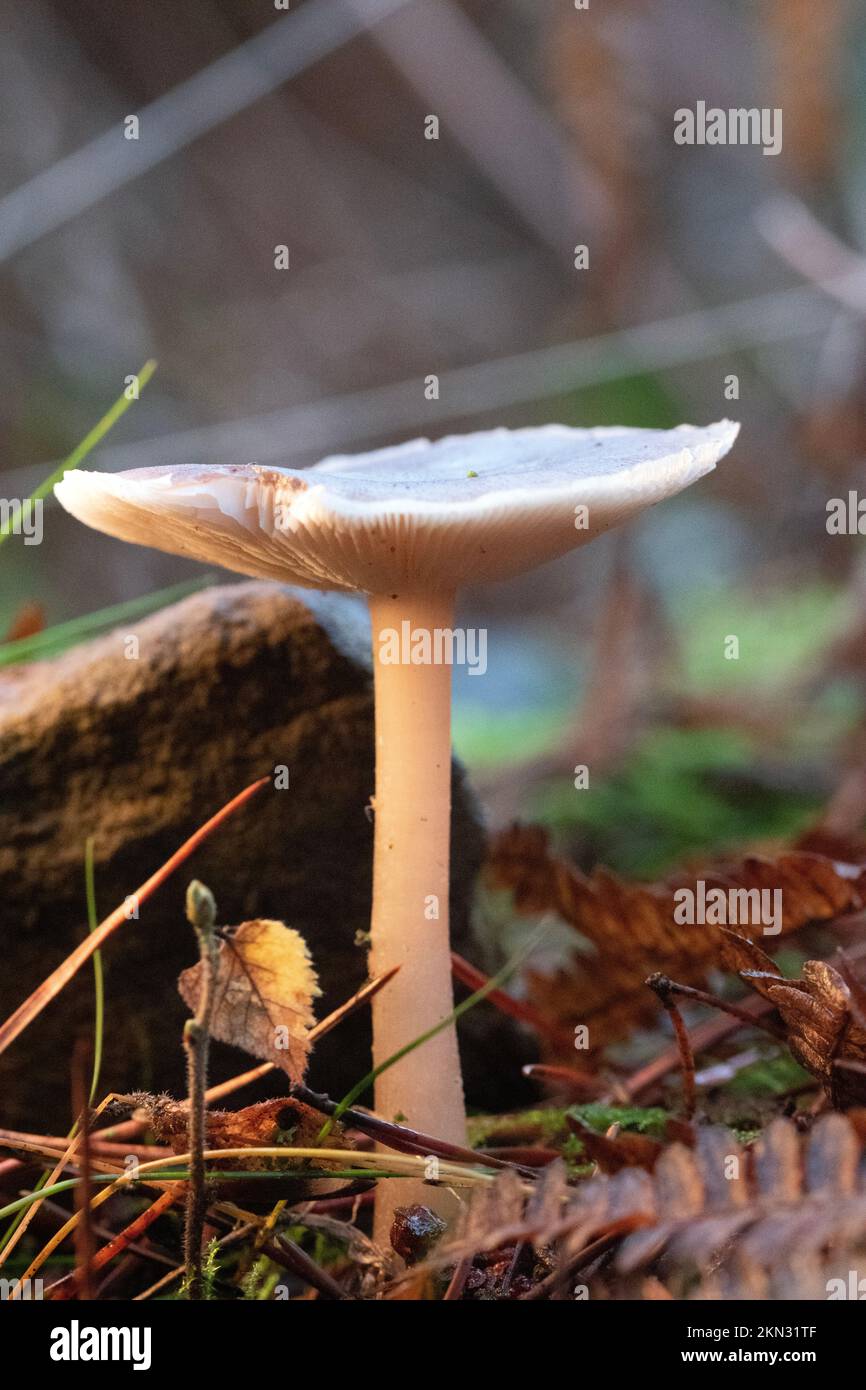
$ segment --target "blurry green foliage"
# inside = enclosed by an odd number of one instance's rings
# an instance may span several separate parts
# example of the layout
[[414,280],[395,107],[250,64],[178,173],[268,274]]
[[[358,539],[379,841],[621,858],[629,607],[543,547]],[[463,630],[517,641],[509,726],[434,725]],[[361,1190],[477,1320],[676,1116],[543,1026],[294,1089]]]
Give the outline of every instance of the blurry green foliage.
[[[739,693],[745,688],[764,692],[800,680],[819,664],[822,649],[844,625],[847,604],[845,591],[815,583],[763,593],[750,593],[735,589],[718,592],[708,592],[680,603],[673,615],[677,633],[682,678],[690,689],[711,689]],[[728,634],[739,638],[739,658],[725,659],[724,644]]]
[[683,418],[680,408],[660,377],[649,373],[637,372],[632,375],[588,386],[544,402],[540,410],[540,423],[554,419],[559,423],[578,427],[601,426],[620,426],[667,429],[675,427]]
[[566,836],[578,829],[591,838],[593,858],[631,877],[654,877],[698,851],[732,849],[767,836],[793,836],[808,823],[820,804],[820,797],[772,789],[751,781],[745,788],[740,776],[746,777],[757,752],[753,741],[732,731],[661,729],[647,735],[620,771],[589,790],[575,793],[570,781],[546,785],[537,798],[533,814]]
[[524,709],[495,711],[475,703],[468,705],[456,705],[453,718],[453,743],[460,757],[473,769],[502,768],[541,756],[556,746],[568,719],[569,709],[559,704],[530,710]]
[[[660,693],[713,694],[731,702],[734,719],[738,701],[748,716],[750,695],[779,704],[780,720],[771,744],[743,727],[659,728],[640,734],[618,768],[580,792],[573,787],[570,759],[563,776],[532,788],[520,809],[523,817],[545,821],[567,842],[576,838],[584,845],[586,862],[602,862],[631,877],[655,877],[698,853],[733,851],[768,838],[795,836],[815,816],[827,794],[826,780],[816,777],[813,790],[810,771],[834,758],[839,742],[862,714],[862,699],[856,684],[822,670],[823,651],[843,627],[848,613],[849,595],[824,583],[760,594],[726,589],[689,598],[670,612],[678,660],[660,684]],[[500,714],[493,709],[458,708],[455,743],[470,768],[504,767],[565,748],[574,712],[558,700]],[[740,659],[725,660],[724,641],[731,633],[739,638]],[[795,716],[786,722],[783,717],[794,682],[799,685]],[[811,690],[802,684],[812,670],[817,677]]]

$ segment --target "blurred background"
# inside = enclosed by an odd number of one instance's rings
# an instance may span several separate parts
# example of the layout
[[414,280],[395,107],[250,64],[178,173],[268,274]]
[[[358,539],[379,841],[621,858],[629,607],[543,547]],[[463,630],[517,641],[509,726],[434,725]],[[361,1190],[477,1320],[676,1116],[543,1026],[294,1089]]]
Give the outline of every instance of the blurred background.
[[[156,377],[87,465],[107,469],[187,462],[272,462],[301,467],[325,456],[427,434],[538,423],[669,425],[734,417],[744,424],[738,445],[714,476],[625,532],[513,583],[464,594],[462,621],[490,628],[487,680],[456,679],[456,741],[495,820],[539,814],[559,828],[580,860],[652,875],[691,851],[794,831],[831,798],[831,819],[855,807],[866,679],[860,537],[827,535],[826,501],[858,486],[866,442],[866,305],[864,165],[866,9],[849,0],[594,0],[582,11],[570,0],[297,0],[148,0],[0,0],[0,335],[2,495],[24,498],[81,439],[148,357],[159,359]],[[86,531],[51,504],[40,547],[11,538],[0,554],[0,627],[12,638],[202,577],[196,566]],[[676,145],[675,109],[696,105],[783,108],[783,150]],[[573,789],[572,766],[592,766],[592,796]],[[425,397],[428,375],[439,376],[439,399]],[[577,245],[588,247],[589,267],[575,268]],[[728,636],[739,638],[739,659],[725,656]]]

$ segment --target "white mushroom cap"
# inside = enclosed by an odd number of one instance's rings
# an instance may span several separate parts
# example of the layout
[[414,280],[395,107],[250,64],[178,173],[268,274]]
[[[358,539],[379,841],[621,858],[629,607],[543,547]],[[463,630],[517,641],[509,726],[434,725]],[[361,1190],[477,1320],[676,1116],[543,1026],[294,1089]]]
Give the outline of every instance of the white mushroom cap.
[[[54,490],[65,509],[85,523],[111,535],[248,574],[311,587],[377,593],[453,589],[465,582],[506,578],[557,557],[684,488],[709,471],[731,447],[740,426],[724,421],[704,427],[681,426],[669,431],[621,428],[574,429],[556,425],[515,430],[502,429],[410,443],[352,456],[333,456],[306,470],[256,465],[157,467],[115,474],[71,470]],[[576,508],[588,508],[588,521],[576,526]]]

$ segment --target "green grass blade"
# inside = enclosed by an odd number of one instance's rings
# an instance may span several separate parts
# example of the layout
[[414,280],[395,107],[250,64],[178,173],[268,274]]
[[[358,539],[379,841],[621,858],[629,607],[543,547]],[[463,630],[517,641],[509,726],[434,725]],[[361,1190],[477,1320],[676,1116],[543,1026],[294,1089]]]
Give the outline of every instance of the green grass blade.
[[[275,1170],[208,1170],[207,1181],[229,1182],[238,1181],[275,1181],[281,1178],[306,1182],[312,1180],[344,1180],[406,1178],[405,1172],[367,1167],[347,1167],[343,1169],[300,1169],[296,1172]],[[32,1203],[75,1188],[83,1180],[79,1177],[72,1177],[34,1190],[0,1208],[0,1219],[10,1216],[20,1217]],[[140,1181],[148,1184],[175,1181],[187,1181],[189,1177],[188,1168],[149,1172]],[[91,1173],[88,1178],[92,1185],[102,1185],[114,1183],[124,1176],[120,1173],[103,1174]],[[138,1180],[131,1176],[126,1185],[131,1187]]]
[[0,667],[26,661],[44,659],[108,628],[145,615],[200,590],[210,584],[216,576],[211,571],[201,576],[131,600],[109,606],[96,612],[55,625],[37,634],[0,645]]
[[[59,466],[33,491],[28,500],[31,504],[48,496],[66,471],[77,467],[102,440],[137,397],[127,397],[125,390],[107,412]],[[148,383],[156,369],[157,362],[152,359],[146,362],[137,375],[139,393]],[[12,533],[13,523],[11,519],[0,529],[0,546]]]

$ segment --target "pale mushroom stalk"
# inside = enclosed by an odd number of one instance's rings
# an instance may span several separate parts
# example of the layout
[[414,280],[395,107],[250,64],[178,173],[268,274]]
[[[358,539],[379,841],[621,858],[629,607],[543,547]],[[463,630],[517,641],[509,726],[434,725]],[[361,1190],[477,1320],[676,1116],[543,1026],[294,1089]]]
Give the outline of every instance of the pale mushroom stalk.
[[[444,661],[421,664],[390,660],[395,636],[428,634],[434,651],[436,635],[453,631],[454,600],[451,594],[399,594],[370,597],[375,693],[376,775],[374,809],[375,827],[370,969],[374,976],[399,964],[399,988],[384,990],[373,1003],[373,1059],[375,1067],[446,1017],[453,1008],[448,916],[451,771],[451,666]],[[465,1143],[465,1112],[456,1031],[452,1024],[382,1073],[376,1081],[375,1102],[378,1113],[390,1120],[403,1111],[412,1124],[451,1142]],[[431,1187],[411,1195],[401,1181],[399,1201],[430,1201]]]
[[[376,974],[398,963],[402,969],[373,1002],[375,1061],[380,1064],[446,1017],[452,1007],[448,925],[448,872],[450,800],[450,665],[437,659],[382,661],[384,634],[452,632],[454,593],[464,584],[512,577],[565,554],[694,482],[710,471],[732,445],[739,426],[723,421],[704,427],[681,426],[674,430],[537,428],[487,431],[435,441],[421,440],[360,455],[332,457],[307,470],[246,465],[163,467],[113,475],[71,471],[56,488],[56,496],[71,514],[109,534],[263,578],[325,589],[363,593],[371,600],[376,706],[375,862],[371,952]],[[454,1027],[449,1025],[378,1077],[374,1103],[387,1120],[403,1112],[413,1127],[453,1142],[465,1139],[462,1088]],[[375,1233],[384,1241],[395,1202],[408,1199],[403,1180],[381,1183]],[[413,1199],[439,1205],[448,1198],[439,1188],[419,1187]]]

